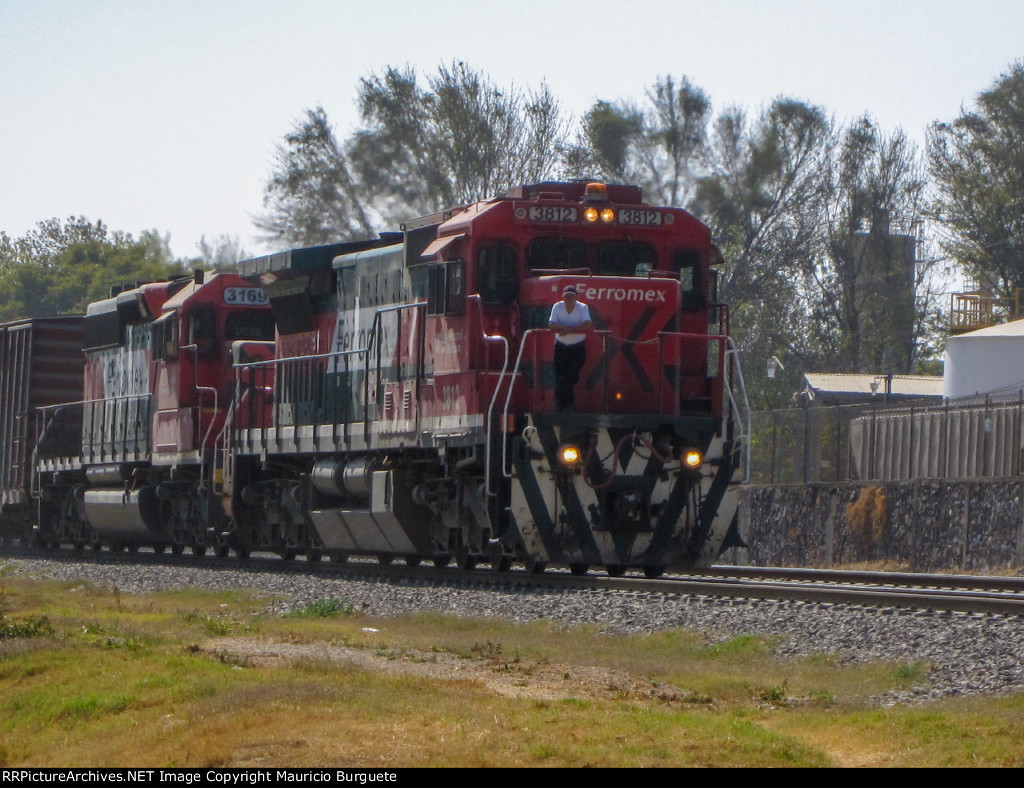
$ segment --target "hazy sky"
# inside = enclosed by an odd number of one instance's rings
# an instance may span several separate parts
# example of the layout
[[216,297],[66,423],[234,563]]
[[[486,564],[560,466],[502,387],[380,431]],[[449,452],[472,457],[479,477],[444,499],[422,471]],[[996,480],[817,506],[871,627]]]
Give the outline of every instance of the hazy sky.
[[1024,4],[1019,0],[571,0],[459,0],[76,0],[0,0],[0,229],[17,238],[48,217],[82,216],[134,234],[150,228],[169,235],[176,256],[193,255],[200,237],[237,236],[250,253],[262,253],[250,217],[262,211],[262,190],[271,168],[274,146],[306,109],[321,103],[342,138],[359,122],[354,101],[358,79],[391,65],[416,67],[423,76],[441,64],[461,59],[502,86],[536,87],[545,79],[565,110],[578,118],[596,99],[639,99],[659,75],[686,76],[709,93],[716,111],[734,103],[754,111],[780,94],[817,104],[843,122],[869,111],[887,132],[900,127],[921,144],[930,121],[952,119],[1024,54]]

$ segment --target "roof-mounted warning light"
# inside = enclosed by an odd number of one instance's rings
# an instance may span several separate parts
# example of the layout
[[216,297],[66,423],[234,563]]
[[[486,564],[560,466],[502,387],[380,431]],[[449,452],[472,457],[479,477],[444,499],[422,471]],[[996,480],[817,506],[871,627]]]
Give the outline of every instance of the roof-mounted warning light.
[[608,194],[606,184],[599,182],[591,182],[586,185],[583,200],[589,202],[608,201]]

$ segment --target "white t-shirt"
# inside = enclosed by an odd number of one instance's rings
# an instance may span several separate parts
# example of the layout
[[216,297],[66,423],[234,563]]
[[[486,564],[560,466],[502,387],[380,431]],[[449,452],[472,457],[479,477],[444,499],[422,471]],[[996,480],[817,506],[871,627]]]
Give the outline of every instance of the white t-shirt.
[[[572,314],[567,311],[564,301],[560,300],[553,305],[549,319],[549,323],[555,323],[570,327],[578,326],[591,320],[589,308],[586,304],[577,301]],[[572,333],[558,336],[557,341],[566,345],[577,344],[585,340],[586,335],[582,333]]]

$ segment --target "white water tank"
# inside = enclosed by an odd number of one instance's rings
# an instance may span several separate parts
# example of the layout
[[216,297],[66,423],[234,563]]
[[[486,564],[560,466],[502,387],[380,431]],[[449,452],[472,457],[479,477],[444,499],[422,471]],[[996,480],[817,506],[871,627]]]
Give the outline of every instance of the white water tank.
[[949,337],[946,345],[943,384],[943,397],[955,399],[982,394],[1013,394],[1024,389],[1024,319],[993,326],[963,334]]

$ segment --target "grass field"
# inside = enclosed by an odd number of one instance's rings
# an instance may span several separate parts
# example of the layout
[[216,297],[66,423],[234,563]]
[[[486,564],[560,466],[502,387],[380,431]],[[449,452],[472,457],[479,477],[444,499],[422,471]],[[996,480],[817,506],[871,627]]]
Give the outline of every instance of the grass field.
[[354,614],[344,599],[325,599],[286,617],[267,612],[267,600],[247,593],[173,592],[131,596],[111,589],[0,577],[0,766],[259,767],[592,766],[615,767],[737,766],[1024,766],[1024,696],[967,698],[905,706],[880,707],[879,694],[927,679],[927,664],[842,665],[830,654],[789,662],[772,657],[770,641],[750,636],[712,645],[695,633],[676,631],[633,637],[614,637],[587,626],[573,629],[426,615],[377,620]]

